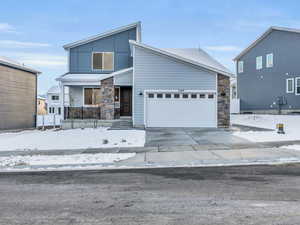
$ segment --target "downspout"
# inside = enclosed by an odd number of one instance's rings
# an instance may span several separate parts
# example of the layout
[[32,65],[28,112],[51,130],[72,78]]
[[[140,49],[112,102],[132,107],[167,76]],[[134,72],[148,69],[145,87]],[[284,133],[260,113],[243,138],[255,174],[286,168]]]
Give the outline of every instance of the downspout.
[[35,117],[34,123],[34,127],[37,128],[37,87],[38,81],[37,83],[38,78],[38,74],[35,74],[35,84],[36,82],[35,89],[35,113],[34,117]]

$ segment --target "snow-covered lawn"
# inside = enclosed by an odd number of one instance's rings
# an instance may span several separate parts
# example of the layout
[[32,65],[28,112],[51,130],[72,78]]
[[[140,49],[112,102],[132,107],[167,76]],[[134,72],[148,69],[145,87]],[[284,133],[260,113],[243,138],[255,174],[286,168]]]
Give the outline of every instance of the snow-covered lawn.
[[0,133],[0,151],[27,150],[42,150],[65,149],[99,148],[124,147],[140,147],[144,146],[145,140],[145,131],[141,130],[109,130],[106,128],[98,128],[96,129],[89,128],[85,129],[59,130],[45,130],[47,131],[35,130],[25,131],[13,133]]
[[296,151],[300,151],[300,145],[285,145],[287,146],[282,146],[282,148],[296,150]]
[[[238,132],[234,132],[234,135],[255,142],[264,142],[279,141],[283,141],[300,140],[300,115],[258,115],[252,114],[254,115],[231,115],[231,123],[236,124],[250,126],[270,129],[274,129],[274,131],[260,131]],[[276,127],[277,123],[283,123],[286,134],[277,134]]]
[[65,165],[72,166],[70,165],[78,166],[79,163],[82,166],[86,165],[95,164],[112,163],[118,161],[127,159],[131,157],[135,156],[135,153],[99,153],[97,154],[85,154],[63,155],[45,155],[23,156],[18,156],[0,157],[0,167],[10,168],[17,166],[25,167],[34,166],[50,166]]

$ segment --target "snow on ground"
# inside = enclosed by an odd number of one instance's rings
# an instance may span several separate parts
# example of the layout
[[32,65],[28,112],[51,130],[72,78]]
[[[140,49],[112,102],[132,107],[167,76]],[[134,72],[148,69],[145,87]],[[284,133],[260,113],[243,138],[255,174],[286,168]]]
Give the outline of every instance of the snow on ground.
[[[10,133],[0,133],[0,151],[11,151],[16,150],[20,151],[25,150],[44,150],[71,149],[94,148],[128,147],[143,147],[145,142],[145,131],[141,130],[109,130],[106,128],[98,128],[96,129],[90,128],[84,129],[58,130],[48,130],[44,131],[38,130],[32,130]],[[108,143],[105,143],[107,139]]]
[[0,167],[4,167],[6,168],[18,166],[24,167],[33,166],[43,166],[72,165],[76,165],[80,164],[82,166],[85,164],[95,164],[112,163],[118,161],[127,159],[135,156],[135,153],[99,153],[97,154],[84,154],[62,155],[44,155],[22,156],[18,156],[0,157]]
[[[247,115],[240,115],[231,115],[231,123],[234,124],[264,128],[270,129],[274,129],[274,131],[260,131],[238,132],[234,132],[234,135],[255,142],[264,142],[279,141],[283,141],[300,140],[300,115],[259,115],[255,114]],[[277,134],[276,127],[277,123],[283,123],[286,134]]]
[[283,146],[280,148],[290,149],[298,151],[300,151],[300,145],[285,145],[287,146]]

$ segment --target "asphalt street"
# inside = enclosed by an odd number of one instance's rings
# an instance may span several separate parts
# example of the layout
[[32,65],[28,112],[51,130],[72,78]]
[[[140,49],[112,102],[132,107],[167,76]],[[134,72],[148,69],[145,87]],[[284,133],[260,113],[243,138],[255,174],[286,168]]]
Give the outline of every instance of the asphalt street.
[[265,166],[197,168],[144,169],[136,170],[88,171],[16,173],[0,174],[0,224],[6,225],[17,224],[28,224],[32,225],[41,224],[57,225],[66,224],[99,224],[104,225],[108,224],[133,225],[143,224],[188,225],[232,224],[241,225],[253,224],[292,225],[300,224],[300,164],[295,165]]

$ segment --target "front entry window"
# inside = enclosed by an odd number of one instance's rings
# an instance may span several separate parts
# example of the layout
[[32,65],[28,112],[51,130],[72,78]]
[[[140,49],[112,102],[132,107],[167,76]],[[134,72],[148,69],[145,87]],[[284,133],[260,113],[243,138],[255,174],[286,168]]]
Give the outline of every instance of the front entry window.
[[100,103],[100,88],[84,88],[84,105],[99,105]]
[[114,96],[115,103],[119,103],[120,101],[120,87],[115,87],[115,91]]

